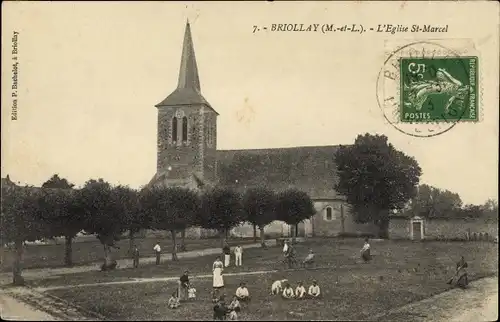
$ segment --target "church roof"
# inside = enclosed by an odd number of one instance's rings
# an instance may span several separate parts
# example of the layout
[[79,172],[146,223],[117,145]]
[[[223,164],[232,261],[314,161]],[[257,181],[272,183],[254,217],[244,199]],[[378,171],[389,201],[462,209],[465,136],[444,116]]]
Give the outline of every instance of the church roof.
[[218,114],[211,106],[201,93],[201,89],[193,42],[192,39],[190,25],[187,21],[184,37],[180,68],[179,71],[178,85],[176,89],[155,107],[172,106],[187,105],[204,104]]
[[242,191],[247,188],[261,186],[277,191],[281,191],[291,187],[307,192],[313,199],[343,199],[344,197],[338,194],[334,188],[337,179],[334,155],[339,146],[307,146],[303,147],[239,150],[217,150],[219,183]]

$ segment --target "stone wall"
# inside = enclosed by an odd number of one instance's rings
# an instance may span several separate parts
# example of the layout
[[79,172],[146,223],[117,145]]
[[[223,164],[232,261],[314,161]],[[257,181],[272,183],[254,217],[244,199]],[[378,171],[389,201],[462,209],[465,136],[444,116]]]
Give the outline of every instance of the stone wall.
[[[498,236],[498,223],[486,221],[483,219],[455,219],[424,219],[424,239],[431,240],[439,239],[440,240],[451,240],[460,239],[464,240],[468,238],[469,234],[474,235],[472,234],[486,233],[490,236]],[[410,239],[410,219],[396,218],[391,220],[389,227],[389,235],[391,239]]]

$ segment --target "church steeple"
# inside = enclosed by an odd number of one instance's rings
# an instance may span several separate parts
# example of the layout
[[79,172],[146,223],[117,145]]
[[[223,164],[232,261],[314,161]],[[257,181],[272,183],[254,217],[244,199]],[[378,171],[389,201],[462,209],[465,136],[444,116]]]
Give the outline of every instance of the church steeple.
[[186,23],[183,45],[179,75],[178,88],[188,88],[200,91],[200,84],[197,65],[191,33],[189,19]]
[[181,61],[177,88],[166,98],[160,103],[156,105],[157,108],[164,107],[171,107],[189,105],[206,105],[217,114],[218,114],[211,106],[201,93],[200,83],[193,42],[191,32],[190,22],[187,20],[185,29],[184,38],[181,57]]

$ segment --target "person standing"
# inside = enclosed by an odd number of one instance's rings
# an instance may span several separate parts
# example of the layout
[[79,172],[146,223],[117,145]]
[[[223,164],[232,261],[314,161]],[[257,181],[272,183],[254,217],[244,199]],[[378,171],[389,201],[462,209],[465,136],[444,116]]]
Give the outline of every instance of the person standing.
[[160,263],[161,252],[161,248],[158,242],[157,242],[153,249],[156,255],[156,265],[159,265]]
[[133,251],[133,266],[134,268],[138,268],[139,262],[139,256],[140,258],[139,250],[137,246],[138,245],[135,245]]
[[458,263],[457,262],[456,268],[456,272],[454,276],[448,281],[448,284],[454,284],[462,288],[466,288],[468,284],[468,276],[466,268],[469,266],[465,260],[464,256],[463,255]]
[[370,247],[371,249],[369,242],[368,243],[368,238],[366,238],[365,241],[364,245],[360,252],[361,252],[361,256],[364,261],[365,262],[369,262],[367,261],[371,260]]
[[230,263],[230,259],[231,251],[229,246],[226,242],[224,248],[223,246],[224,260],[224,267],[229,267]]
[[288,244],[288,240],[286,240],[284,241],[283,254],[285,255],[285,257],[288,252],[289,245]]
[[243,250],[241,246],[239,245],[237,245],[234,250],[235,258],[235,265],[237,266],[241,266],[242,264],[242,256]]
[[190,286],[188,271],[185,271],[183,275],[180,277],[179,282],[179,289],[178,291],[180,300],[183,301],[187,300],[188,296],[188,290]]
[[223,272],[224,266],[222,262],[218,256],[213,264],[213,288],[215,289],[219,289],[223,287],[224,287]]

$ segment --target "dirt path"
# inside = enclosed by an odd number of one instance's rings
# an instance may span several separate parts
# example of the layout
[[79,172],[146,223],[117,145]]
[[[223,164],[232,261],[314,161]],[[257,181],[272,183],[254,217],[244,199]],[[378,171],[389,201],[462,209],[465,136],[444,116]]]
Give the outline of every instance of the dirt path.
[[384,321],[422,321],[445,322],[496,321],[498,316],[498,277],[482,278],[477,281],[470,283],[469,288],[465,290],[459,289],[454,289],[423,300],[418,302],[412,303],[384,314],[376,317],[375,320]]
[[[92,271],[100,270],[100,266],[103,262],[97,262],[90,265],[81,266],[77,266],[69,268],[55,268],[29,269],[23,270],[23,276],[27,279],[42,279],[49,278],[53,276],[57,276],[71,274],[75,274]],[[207,249],[203,249],[178,253],[178,259],[189,258],[211,255],[220,254],[221,250],[220,248],[211,248]],[[118,264],[117,269],[133,268],[133,259],[121,259],[116,261]],[[11,283],[12,273],[0,273],[0,285],[3,285]],[[144,258],[141,258],[141,266],[155,264],[156,258],[154,257],[148,257]],[[250,244],[242,245],[242,249],[248,249],[261,247],[261,243]],[[162,262],[171,260],[170,254],[163,253],[162,258]],[[275,240],[266,240],[266,246],[274,246],[276,242]],[[304,240],[299,238],[296,241],[301,242]]]
[[58,319],[40,310],[34,308],[8,295],[3,292],[0,293],[0,298],[1,318],[4,320],[31,321],[57,321]]

